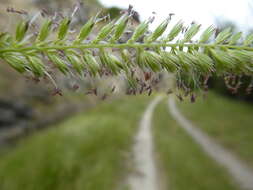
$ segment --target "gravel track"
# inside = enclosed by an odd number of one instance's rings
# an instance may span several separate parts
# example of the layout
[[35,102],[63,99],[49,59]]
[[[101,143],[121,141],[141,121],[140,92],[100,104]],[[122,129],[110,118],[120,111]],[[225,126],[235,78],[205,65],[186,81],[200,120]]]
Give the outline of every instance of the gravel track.
[[148,106],[144,113],[140,123],[139,129],[135,138],[135,143],[133,149],[133,158],[134,170],[129,176],[128,183],[129,181],[130,190],[158,190],[159,186],[156,167],[155,162],[153,151],[153,140],[151,130],[152,117],[153,111],[156,105],[162,100],[162,96],[157,96]]
[[181,114],[177,108],[176,105],[175,101],[173,97],[169,97],[168,103],[169,111],[176,121],[177,120],[181,127],[200,145],[205,152],[217,162],[221,165],[227,169],[236,182],[240,185],[242,189],[249,190],[253,190],[253,171],[244,163],[240,160],[233,154],[228,151],[220,145],[218,144],[211,138],[206,134],[196,127]]

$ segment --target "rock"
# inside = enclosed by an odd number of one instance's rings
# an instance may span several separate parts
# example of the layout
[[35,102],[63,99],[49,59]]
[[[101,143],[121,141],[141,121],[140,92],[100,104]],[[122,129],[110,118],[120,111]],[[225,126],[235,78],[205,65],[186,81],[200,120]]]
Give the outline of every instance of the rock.
[[0,127],[4,127],[3,126],[14,124],[17,119],[15,112],[13,110],[9,109],[1,108],[0,106]]
[[25,105],[25,104],[17,102],[18,103],[14,103],[13,106],[13,110],[14,110],[16,115],[18,118],[31,119],[33,116],[33,111],[31,107]]
[[20,123],[21,120],[28,120],[32,119],[33,115],[34,115],[33,112],[32,108],[28,106],[23,103],[19,102],[12,102],[1,100],[0,101],[0,127],[10,127],[19,123]]

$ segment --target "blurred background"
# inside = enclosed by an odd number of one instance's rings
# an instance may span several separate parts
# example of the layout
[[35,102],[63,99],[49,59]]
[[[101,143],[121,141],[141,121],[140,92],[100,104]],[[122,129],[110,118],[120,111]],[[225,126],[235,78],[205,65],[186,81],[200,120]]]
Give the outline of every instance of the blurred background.
[[[142,115],[149,103],[158,93],[154,93],[150,96],[146,95],[126,96],[127,83],[121,82],[121,78],[107,78],[103,80],[92,79],[83,81],[69,77],[57,76],[57,83],[63,91],[63,96],[55,96],[51,85],[45,82],[37,82],[26,78],[12,69],[0,59],[0,190],[40,190],[61,189],[92,190],[130,189],[127,179],[129,175],[134,169],[132,148]],[[71,27],[80,28],[90,17],[95,15],[99,12],[103,15],[111,14],[111,18],[117,18],[122,10],[126,10],[130,3],[138,13],[135,18],[136,24],[154,15],[156,19],[151,27],[151,31],[170,14],[174,13],[171,25],[182,19],[187,25],[193,21],[202,24],[203,28],[213,25],[218,28],[217,33],[227,27],[231,27],[234,33],[240,31],[247,35],[253,31],[253,0],[190,0],[157,0],[153,1],[139,0],[0,0],[0,32],[13,31],[18,20],[29,16],[6,11],[8,8],[28,12],[31,19],[42,12],[52,15],[56,12],[60,12],[64,15],[71,13],[77,2],[80,6]],[[243,189],[222,165],[218,164],[206,154],[196,142],[180,127],[178,122],[168,112],[167,97],[157,107],[154,112],[152,124],[152,131],[154,147],[154,155],[159,178],[159,189],[186,190],[220,190]],[[193,105],[188,97],[182,101],[176,100],[177,107],[187,119],[243,162],[249,169],[253,171],[253,93],[247,93],[247,88],[252,82],[252,77],[246,76],[241,76],[243,84],[235,94],[226,87],[223,78],[214,77],[209,80],[210,91],[206,95],[200,94]],[[159,89],[168,89],[162,83]]]

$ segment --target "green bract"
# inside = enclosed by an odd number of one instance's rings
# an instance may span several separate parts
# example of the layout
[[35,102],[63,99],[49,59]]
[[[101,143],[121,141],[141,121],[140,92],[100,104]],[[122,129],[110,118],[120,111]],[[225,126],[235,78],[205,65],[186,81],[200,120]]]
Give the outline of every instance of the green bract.
[[91,18],[81,29],[79,33],[79,35],[78,35],[76,40],[80,43],[81,42],[87,38],[87,37],[91,32],[95,24],[94,19],[95,18]]
[[63,40],[66,36],[69,28],[69,25],[71,21],[69,18],[66,18],[62,20],[60,24],[58,34],[58,38],[59,40]]
[[30,69],[34,74],[36,77],[40,77],[44,76],[45,67],[42,62],[41,59],[38,58],[34,56],[28,56],[27,59],[29,63]]
[[148,30],[149,22],[147,21],[144,22],[139,24],[136,28],[131,38],[132,39],[129,39],[128,43],[133,43],[139,39],[143,34],[144,36],[144,33]]
[[50,61],[54,63],[57,68],[64,74],[66,75],[67,74],[69,70],[67,65],[65,64],[64,60],[63,60],[55,53],[48,53],[48,57]]
[[47,40],[45,39],[49,36],[52,23],[52,21],[48,19],[46,19],[43,24],[37,37],[37,41],[42,41]]
[[111,38],[111,42],[115,42],[116,41],[120,38],[124,31],[127,26],[128,17],[127,15],[123,15],[115,24],[114,33],[112,37]]
[[231,28],[228,28],[224,30],[219,33],[215,40],[216,45],[217,44],[221,44],[225,42],[227,42],[225,41],[229,39],[228,38],[232,35],[231,30]]
[[13,68],[20,73],[24,73],[26,70],[26,63],[25,58],[20,55],[21,54],[15,53],[6,53],[2,55],[2,56],[7,63]]
[[165,31],[169,23],[169,19],[167,19],[161,23],[154,31],[151,35],[147,37],[147,42],[151,42],[150,43],[158,39]]
[[175,25],[174,26],[169,33],[165,41],[166,42],[171,41],[175,38],[176,38],[178,34],[182,31],[183,27],[183,25],[182,21],[180,21]]
[[99,65],[96,60],[91,54],[88,53],[83,56],[84,63],[87,67],[87,69],[91,72],[93,76],[96,76],[100,69]]
[[112,23],[111,21],[110,23],[106,25],[102,28],[93,42],[95,44],[106,38],[110,33],[113,29],[114,25],[113,21]]
[[192,25],[187,31],[184,36],[184,39],[182,40],[185,44],[185,42],[189,42],[198,32],[200,29],[200,25],[194,24],[192,24]]
[[22,21],[17,25],[16,30],[16,35],[15,37],[18,42],[22,41],[23,40],[28,29],[29,23],[26,21]]
[[67,59],[70,63],[74,69],[76,72],[77,70],[77,73],[81,75],[84,68],[84,66],[81,59],[77,54],[77,53],[72,51],[68,51],[66,54]]
[[202,34],[200,37],[199,43],[204,43],[208,42],[208,41],[213,34],[214,34],[215,30],[213,26],[209,26]]

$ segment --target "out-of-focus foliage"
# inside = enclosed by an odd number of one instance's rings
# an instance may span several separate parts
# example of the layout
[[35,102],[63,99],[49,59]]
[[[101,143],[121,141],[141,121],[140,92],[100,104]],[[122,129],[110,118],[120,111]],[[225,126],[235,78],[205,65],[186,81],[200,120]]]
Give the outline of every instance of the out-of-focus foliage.
[[[218,76],[212,77],[210,81],[209,82],[209,86],[215,90],[220,93],[236,99],[244,100],[253,101],[253,93],[251,93],[251,91],[253,87],[253,77],[242,74],[243,75],[237,76],[231,76],[226,78],[223,76]],[[237,31],[239,31],[239,30],[237,26],[231,21],[222,20],[217,19],[217,26],[218,30],[216,31],[216,35],[217,37],[218,33],[226,28],[230,28],[232,33],[233,33],[234,38],[235,37],[243,34]],[[253,31],[248,31],[248,39],[252,39],[248,41],[250,41],[253,39],[252,32]],[[238,38],[236,42],[233,43],[238,45],[243,44],[242,40],[238,40],[241,38]],[[233,87],[237,86],[237,88]]]
[[136,131],[140,117],[151,97],[128,97],[122,98],[113,102],[101,104],[92,110],[77,115],[55,127],[43,131],[27,138],[15,148],[10,150],[5,154],[1,153],[0,164],[0,189],[9,190],[43,190],[47,189],[58,190],[68,190],[72,189],[79,190],[89,189],[98,190],[103,190],[116,189],[122,184],[122,180],[128,169],[125,164],[128,157],[126,153],[130,151],[132,143],[132,139]]
[[[233,183],[229,176],[223,167],[221,167],[206,155],[198,144],[186,133],[172,116],[168,112],[167,104],[164,100],[163,104],[158,105],[154,114],[154,127],[153,128],[156,152],[158,155],[159,160],[163,167],[163,174],[167,183],[166,189],[189,190],[211,190],[215,189],[230,190],[238,189]],[[189,103],[191,105],[187,111],[192,112],[196,110],[191,108],[195,104]],[[209,115],[208,119],[213,119]],[[201,112],[198,117],[202,116]],[[204,110],[208,110],[206,106]]]
[[183,114],[198,127],[209,135],[216,140],[226,148],[232,152],[236,153],[242,160],[247,161],[249,166],[253,167],[253,154],[252,150],[253,142],[253,127],[252,129],[253,118],[252,116],[253,112],[252,105],[247,102],[241,101],[235,101],[222,95],[215,92],[210,92],[205,99],[200,99],[193,104],[188,101],[180,102],[177,104]]

